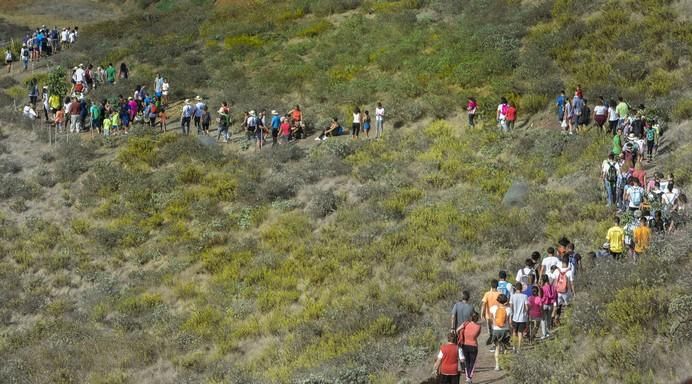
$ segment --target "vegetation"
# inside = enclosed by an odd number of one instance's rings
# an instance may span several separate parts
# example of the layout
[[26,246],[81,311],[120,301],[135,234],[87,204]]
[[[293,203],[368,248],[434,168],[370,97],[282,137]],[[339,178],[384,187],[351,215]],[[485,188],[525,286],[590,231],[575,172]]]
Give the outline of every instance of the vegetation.
[[[332,116],[348,116],[353,107],[382,101],[389,111],[385,140],[341,140],[281,146],[258,153],[206,144],[194,137],[135,129],[109,146],[99,139],[44,146],[40,129],[16,127],[40,151],[22,158],[15,135],[0,135],[0,327],[0,381],[126,383],[164,381],[171,382],[392,383],[402,375],[416,380],[440,342],[452,300],[468,288],[476,301],[499,268],[515,271],[531,251],[544,248],[563,235],[575,241],[583,254],[600,244],[612,218],[598,188],[598,167],[610,146],[595,130],[579,136],[562,136],[552,129],[553,113],[545,111],[558,90],[581,84],[589,95],[624,96],[677,120],[689,117],[689,100],[681,98],[689,77],[690,25],[678,21],[670,2],[616,0],[509,2],[500,0],[431,2],[411,0],[155,1],[125,2],[146,10],[85,27],[78,46],[58,56],[65,69],[79,62],[130,63],[132,79],[94,91],[97,98],[130,93],[135,83],[150,83],[158,70],[172,80],[172,100],[203,94],[213,102],[235,100],[234,111],[262,107],[286,110],[298,102],[316,127]],[[679,341],[689,334],[689,290],[680,284],[689,268],[687,229],[655,245],[649,263],[589,265],[589,274],[560,337],[535,349],[519,364],[510,359],[512,378],[517,382],[534,381],[536,372],[560,382],[670,382],[682,377],[690,347]],[[684,138],[671,143],[658,165],[684,183],[689,182],[690,144]],[[519,105],[521,127],[506,137],[495,131],[492,112],[500,94]],[[485,114],[474,130],[454,124],[467,95],[476,95]],[[526,183],[529,192],[518,205],[506,206],[501,202],[514,182]],[[601,52],[593,39],[604,39]]]

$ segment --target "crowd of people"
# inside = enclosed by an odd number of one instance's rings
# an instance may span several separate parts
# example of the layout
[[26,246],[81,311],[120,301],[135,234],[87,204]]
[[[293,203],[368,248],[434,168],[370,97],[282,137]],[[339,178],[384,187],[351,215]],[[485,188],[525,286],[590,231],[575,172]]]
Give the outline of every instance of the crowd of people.
[[[660,126],[656,119],[648,116],[643,105],[633,110],[620,96],[617,103],[600,98],[593,112],[587,106],[581,87],[577,87],[573,98],[567,98],[562,91],[556,102],[558,119],[565,134],[573,134],[590,124],[591,119],[603,132],[613,134],[612,147],[601,168],[601,177],[606,194],[606,204],[615,210],[614,224],[605,235],[606,242],[596,251],[587,254],[594,263],[604,259],[637,262],[646,255],[654,236],[662,237],[686,224],[687,197],[676,183],[673,173],[666,178],[657,170],[649,177],[643,163],[651,164],[661,137]],[[530,344],[553,336],[566,307],[576,295],[575,281],[582,273],[582,256],[576,252],[574,243],[563,237],[558,242],[556,247],[548,247],[544,255],[537,251],[533,252],[516,274],[512,283],[507,271],[500,271],[496,279],[490,280],[490,289],[484,293],[478,310],[471,302],[471,294],[463,290],[461,300],[453,305],[446,343],[442,344],[435,360],[433,371],[441,383],[459,383],[462,377],[470,384],[474,379],[476,363],[481,345],[479,338],[483,328],[487,327],[488,338],[485,343],[494,354],[495,370],[500,370],[500,354],[508,352],[520,353],[526,341]],[[497,118],[503,132],[511,129],[502,110],[504,98],[497,111]],[[476,107],[474,99],[468,98],[469,125],[472,126]],[[505,124],[500,118],[501,112],[505,117]]]
[[5,63],[9,74],[12,70],[12,64],[16,61],[20,61],[22,64],[23,71],[29,70],[29,63],[38,62],[43,59],[71,46],[77,41],[79,34],[79,29],[77,26],[71,27],[59,28],[55,25],[52,29],[43,24],[40,28],[36,28],[34,32],[25,34],[21,41],[21,47],[18,53],[13,52],[9,46],[5,49]]

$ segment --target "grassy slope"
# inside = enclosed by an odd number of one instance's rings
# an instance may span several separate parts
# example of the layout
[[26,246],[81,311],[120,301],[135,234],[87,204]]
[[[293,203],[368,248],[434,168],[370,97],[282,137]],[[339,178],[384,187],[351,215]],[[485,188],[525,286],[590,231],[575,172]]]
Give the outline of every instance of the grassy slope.
[[[552,117],[541,113],[508,139],[484,129],[465,131],[457,123],[425,122],[391,133],[386,141],[359,143],[335,140],[316,147],[292,146],[257,155],[226,152],[172,135],[133,135],[114,150],[102,143],[63,146],[34,166],[3,176],[2,243],[2,337],[0,379],[25,378],[40,382],[220,382],[279,381],[336,376],[343,380],[389,382],[427,366],[445,323],[448,306],[462,286],[478,296],[499,266],[515,269],[530,250],[539,249],[565,234],[585,250],[599,243],[611,216],[598,201],[594,172],[608,145],[594,134],[567,138],[550,131]],[[641,51],[645,74],[615,71],[616,78],[585,77],[590,55],[567,56],[564,48],[589,54],[590,40],[582,34],[566,46],[556,43],[571,35],[576,2],[527,3],[519,12],[501,2],[445,2],[444,10],[436,2],[283,2],[268,11],[269,2],[231,2],[244,10],[219,6],[202,15],[182,15],[165,2],[152,5],[153,16],[86,28],[82,49],[69,52],[61,59],[70,64],[92,56],[134,62],[135,80],[149,81],[153,72],[162,68],[172,79],[177,98],[199,93],[235,99],[239,107],[289,105],[300,99],[315,124],[335,113],[346,115],[352,104],[383,100],[392,113],[392,122],[404,123],[419,117],[453,114],[463,95],[474,93],[490,111],[497,94],[511,91],[524,108],[543,108],[548,93],[563,84],[581,83],[589,92],[614,86],[670,112],[677,103],[671,96],[688,89],[685,49],[672,49],[666,90],[651,90],[646,84],[657,83],[658,51]],[[624,330],[634,338],[586,358],[607,361],[603,375],[617,381],[646,381],[650,365],[621,365],[635,341],[665,340],[676,335],[641,332],[641,328]],[[664,5],[646,1],[638,31],[649,37],[651,46],[674,46],[690,37],[683,24],[672,34],[657,34],[654,28],[667,16]],[[589,328],[621,332],[629,323],[595,284],[596,309],[613,312]],[[689,138],[679,131],[680,144],[669,144],[670,158],[659,166],[687,177]],[[501,199],[514,179],[528,182],[531,190],[524,207],[503,208]],[[598,35],[608,7],[604,2],[589,2],[589,14],[576,20]],[[21,142],[13,135],[3,141],[2,167],[22,162]],[[578,351],[553,343],[544,352],[570,363]],[[662,302],[685,299],[675,289],[646,296]],[[608,274],[609,291],[625,295],[630,286]],[[58,218],[39,209],[46,199],[63,214]],[[127,26],[141,30],[139,41],[127,37]],[[576,364],[581,378],[594,376],[584,365]],[[684,242],[667,246],[684,256]],[[682,373],[661,369],[665,381]],[[512,374],[522,383],[526,373],[515,367]],[[169,34],[150,35],[152,23]],[[128,92],[131,85],[121,84],[117,91]],[[545,76],[534,68],[553,68]],[[626,378],[617,375],[626,370],[635,372]],[[629,53],[635,48],[613,43]],[[676,276],[663,268],[664,278]]]

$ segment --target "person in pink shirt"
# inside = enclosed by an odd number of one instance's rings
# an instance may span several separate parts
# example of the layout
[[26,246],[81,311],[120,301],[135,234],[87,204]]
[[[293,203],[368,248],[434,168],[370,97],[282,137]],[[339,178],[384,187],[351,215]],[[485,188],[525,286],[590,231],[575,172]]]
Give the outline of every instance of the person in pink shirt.
[[547,274],[543,274],[541,278],[541,286],[542,298],[541,302],[542,306],[542,317],[541,324],[542,334],[542,340],[550,336],[550,331],[553,313],[557,302],[557,291],[550,281],[550,279]]
[[543,298],[539,295],[541,290],[538,286],[533,286],[531,289],[532,295],[528,298],[529,314],[529,343],[533,343],[533,341],[540,325],[542,317],[542,302]]
[[133,125],[134,124],[136,115],[137,115],[138,109],[138,104],[136,100],[135,100],[131,97],[129,97],[128,100],[129,109],[130,121]]
[[468,97],[468,100],[466,108],[468,116],[468,121],[469,127],[473,128],[475,123],[474,124],[474,120],[477,110],[477,103],[474,97]]
[[282,143],[288,143],[291,130],[290,124],[287,117],[283,117],[281,120],[280,128],[280,132],[279,133]]

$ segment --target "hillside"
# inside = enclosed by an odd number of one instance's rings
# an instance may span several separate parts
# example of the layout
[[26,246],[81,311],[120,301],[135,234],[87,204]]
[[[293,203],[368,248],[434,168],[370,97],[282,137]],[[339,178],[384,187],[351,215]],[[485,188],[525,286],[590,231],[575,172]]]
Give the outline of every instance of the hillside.
[[[544,250],[566,235],[586,258],[578,295],[556,337],[520,354],[502,357],[509,368],[493,382],[529,383],[542,376],[550,382],[665,383],[680,381],[690,374],[689,319],[690,227],[685,227],[656,240],[647,260],[637,263],[593,263],[585,255],[602,244],[615,212],[605,206],[598,168],[610,149],[610,137],[593,130],[577,135],[560,134],[551,104],[559,90],[582,86],[589,98],[622,96],[666,120],[659,155],[646,168],[674,174],[681,188],[688,189],[692,167],[690,144],[690,43],[692,35],[683,1],[463,1],[253,0],[122,1],[69,0],[93,13],[76,46],[50,59],[50,65],[129,63],[132,78],[93,91],[93,99],[130,95],[136,84],[150,84],[158,71],[171,80],[172,101],[203,95],[213,111],[222,100],[232,101],[235,121],[248,109],[287,110],[300,103],[313,133],[335,115],[345,122],[356,105],[373,110],[378,100],[388,109],[383,140],[332,138],[319,144],[312,139],[255,152],[238,133],[228,146],[178,134],[177,116],[171,116],[172,132],[158,133],[141,127],[108,140],[88,134],[61,136],[51,145],[44,124],[27,122],[9,107],[0,114],[0,355],[1,383],[421,383],[429,379],[432,362],[449,322],[449,309],[465,288],[476,306],[500,268],[514,273],[533,250]],[[494,112],[500,95],[519,105],[519,121],[514,131],[503,136],[495,127]],[[24,81],[33,76],[46,80],[43,68],[29,74],[0,75],[3,108],[21,96]],[[29,1],[4,9],[11,34],[35,23]],[[476,128],[468,128],[463,109],[467,96],[476,96],[483,114]],[[525,195],[508,192],[520,183],[529,190]],[[479,382],[491,382],[490,373],[479,372]],[[78,24],[69,13],[57,19]]]

